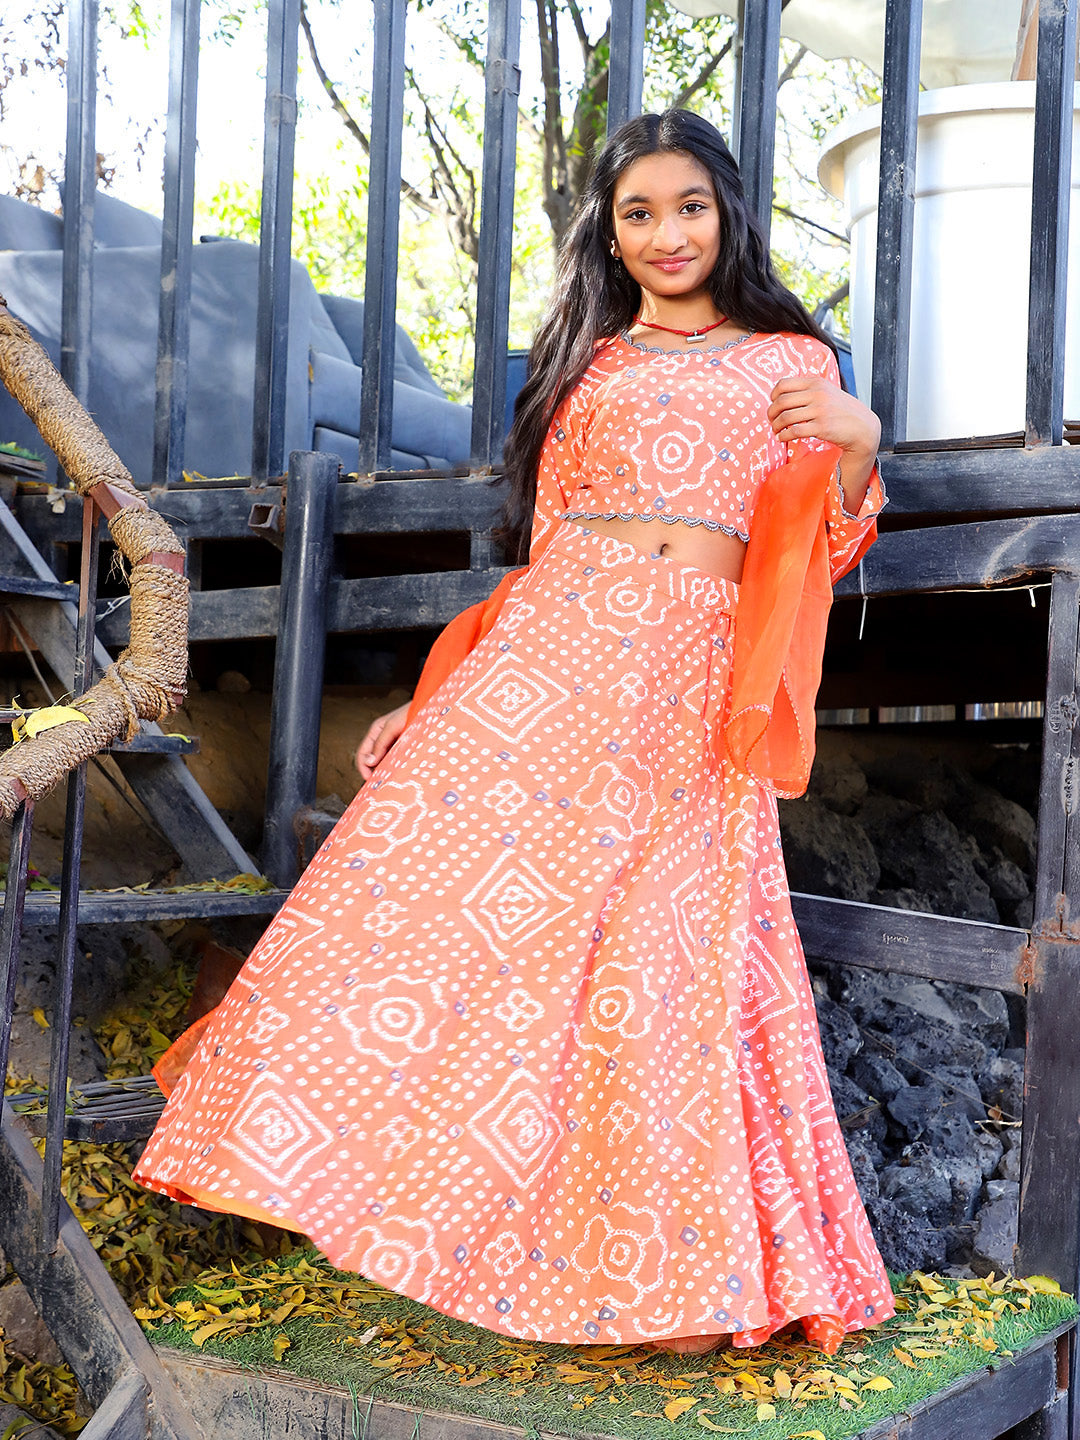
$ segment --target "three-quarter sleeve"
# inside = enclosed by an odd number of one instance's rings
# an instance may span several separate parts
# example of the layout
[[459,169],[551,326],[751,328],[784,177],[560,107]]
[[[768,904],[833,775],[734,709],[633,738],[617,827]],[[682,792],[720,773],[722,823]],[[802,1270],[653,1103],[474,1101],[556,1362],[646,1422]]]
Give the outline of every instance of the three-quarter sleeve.
[[[856,514],[852,514],[845,508],[841,477],[842,464],[837,467],[827,491],[825,516],[831,581],[835,585],[858,561],[876,534],[875,521],[888,501],[876,463],[871,473],[868,490]],[[841,384],[837,362],[831,350],[823,350],[824,363],[821,371],[826,379],[837,386]],[[803,442],[814,449],[823,448],[823,441]]]

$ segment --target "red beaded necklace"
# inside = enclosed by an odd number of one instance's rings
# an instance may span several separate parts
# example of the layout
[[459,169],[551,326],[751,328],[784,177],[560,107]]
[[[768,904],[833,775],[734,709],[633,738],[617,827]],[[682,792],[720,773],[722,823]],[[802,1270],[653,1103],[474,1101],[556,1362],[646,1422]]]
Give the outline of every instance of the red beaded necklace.
[[683,330],[653,322],[644,321],[640,315],[635,317],[633,324],[664,331],[678,335],[686,339],[691,344],[699,342],[711,331],[726,323],[728,317],[722,314],[716,322],[693,330]]

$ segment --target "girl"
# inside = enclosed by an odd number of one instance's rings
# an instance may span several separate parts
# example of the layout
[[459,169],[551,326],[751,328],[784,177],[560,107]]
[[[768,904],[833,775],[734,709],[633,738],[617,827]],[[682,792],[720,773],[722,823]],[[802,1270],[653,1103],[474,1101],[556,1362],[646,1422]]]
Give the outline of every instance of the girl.
[[870,411],[840,390],[829,343],[775,276],[728,149],[712,126],[686,111],[632,119],[604,147],[564,248],[507,448],[509,530],[531,528],[530,565],[436,646],[407,726],[404,708],[374,723],[357,752],[365,785],[258,945],[223,1003],[166,1057],[165,1080],[189,1059],[135,1176],[172,1196],[305,1231],[333,1261],[453,1315],[523,1338],[574,1343],[651,1342],[682,1351],[758,1344],[798,1319],[812,1342],[831,1354],[844,1333],[889,1317],[893,1305],[834,1116],[779,846],[775,797],[805,788],[830,582],[859,559],[884,501],[873,463],[880,428]]

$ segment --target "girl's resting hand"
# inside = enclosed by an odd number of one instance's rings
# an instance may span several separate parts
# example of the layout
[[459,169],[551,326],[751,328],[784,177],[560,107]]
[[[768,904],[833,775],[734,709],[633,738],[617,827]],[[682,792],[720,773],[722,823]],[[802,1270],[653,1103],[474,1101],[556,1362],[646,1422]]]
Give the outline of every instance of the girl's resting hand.
[[775,435],[784,442],[813,438],[837,444],[844,453],[841,465],[841,479],[846,509],[854,515],[862,503],[873,468],[880,439],[880,421],[866,405],[819,374],[786,377],[774,387],[767,414]]
[[405,703],[372,723],[359,745],[355,758],[356,766],[365,782],[370,780],[375,769],[404,731],[409,704]]

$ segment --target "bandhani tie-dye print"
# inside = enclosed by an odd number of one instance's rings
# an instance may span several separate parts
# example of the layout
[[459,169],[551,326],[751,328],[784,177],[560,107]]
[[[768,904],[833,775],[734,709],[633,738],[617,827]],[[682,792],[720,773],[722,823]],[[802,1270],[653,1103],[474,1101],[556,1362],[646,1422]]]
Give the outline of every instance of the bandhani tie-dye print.
[[790,907],[773,798],[720,759],[714,735],[724,716],[739,587],[572,524],[560,525],[511,592],[492,630],[437,692],[339,822],[212,1017],[135,1172],[140,1182],[178,1198],[272,1220],[305,1233],[334,1261],[448,1313],[521,1338],[572,1343],[620,1343],[714,1334],[751,1346],[799,1319],[812,1343],[832,1352],[843,1334],[892,1315],[891,1292],[862,1209],[831,1103],[802,954]]

